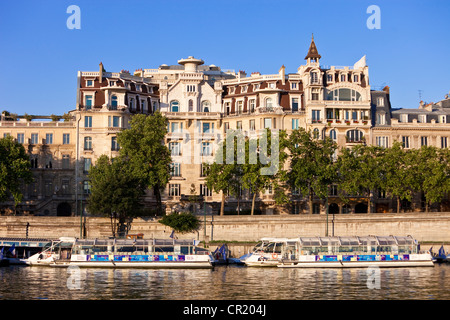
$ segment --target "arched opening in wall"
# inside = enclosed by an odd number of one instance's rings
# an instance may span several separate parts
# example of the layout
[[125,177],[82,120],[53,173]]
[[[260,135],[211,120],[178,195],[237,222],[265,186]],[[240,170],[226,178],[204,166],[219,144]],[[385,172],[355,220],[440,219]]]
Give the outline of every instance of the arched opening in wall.
[[338,204],[334,203],[331,203],[329,206],[329,213],[332,214],[339,214],[339,208]]
[[345,214],[351,213],[351,206],[348,204],[344,204],[346,205],[343,205],[342,209],[342,213]]
[[367,213],[368,206],[367,205],[367,204],[362,203],[358,203],[355,207],[355,213]]
[[67,202],[63,202],[59,204],[57,208],[57,216],[71,216],[71,206]]

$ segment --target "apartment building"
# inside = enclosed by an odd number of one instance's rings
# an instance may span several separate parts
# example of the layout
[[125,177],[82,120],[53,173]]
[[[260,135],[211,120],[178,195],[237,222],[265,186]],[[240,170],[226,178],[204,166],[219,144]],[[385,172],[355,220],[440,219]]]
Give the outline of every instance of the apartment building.
[[[127,128],[130,118],[136,114],[151,114],[158,110],[168,118],[168,132],[165,142],[172,153],[171,178],[162,196],[167,212],[187,210],[211,213],[218,212],[222,196],[206,188],[203,163],[213,161],[217,147],[229,129],[240,129],[248,137],[256,136],[261,129],[283,129],[288,132],[301,127],[311,131],[316,138],[330,137],[341,147],[351,147],[361,143],[390,147],[394,141],[402,141],[406,148],[417,148],[425,144],[447,149],[450,137],[450,101],[448,97],[437,103],[421,103],[417,109],[393,109],[390,104],[390,89],[371,90],[368,69],[364,56],[352,66],[324,66],[319,63],[321,58],[313,37],[304,60],[295,73],[287,73],[283,64],[275,74],[262,74],[256,71],[248,74],[244,71],[224,70],[214,64],[206,65],[203,60],[191,56],[178,60],[176,65],[162,65],[154,69],[138,69],[132,75],[129,71],[107,72],[101,62],[97,72],[78,71],[76,109],[68,111],[63,120],[53,116],[20,116],[4,113],[0,122],[0,136],[11,135],[24,145],[29,154],[35,182],[24,187],[24,200],[17,210],[24,214],[62,216],[75,216],[81,213],[88,214],[85,209],[90,190],[87,172],[100,155],[116,156],[120,147],[117,142],[117,132]],[[324,213],[324,204],[317,200],[310,209],[304,200],[293,195],[291,204],[281,208],[274,204],[273,191],[269,188],[257,196],[257,213],[270,214]],[[355,213],[367,211],[366,199],[358,198],[346,205],[338,201],[336,188],[331,187],[329,213]],[[227,195],[227,212],[236,214],[237,202],[242,214],[250,209],[251,199],[249,190],[243,190],[238,197]],[[374,194],[375,212],[394,211],[393,201],[384,195]],[[156,202],[150,189],[146,198],[146,205],[151,208]],[[193,203],[190,199],[194,196],[201,196],[204,202]],[[411,205],[411,210],[420,210],[420,205]],[[7,202],[2,212],[7,212]]]

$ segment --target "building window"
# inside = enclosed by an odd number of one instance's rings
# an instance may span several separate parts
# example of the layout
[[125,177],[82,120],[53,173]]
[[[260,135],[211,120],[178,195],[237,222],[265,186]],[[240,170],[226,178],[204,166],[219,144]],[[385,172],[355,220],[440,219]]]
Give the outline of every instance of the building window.
[[447,148],[447,137],[441,137],[441,148]]
[[62,157],[62,169],[69,169],[70,163],[70,156],[67,154],[63,154]]
[[92,159],[90,158],[84,158],[84,164],[83,169],[84,173],[88,173],[91,167],[92,163]]
[[236,128],[238,130],[242,130],[242,121],[237,121]]
[[298,129],[299,127],[299,119],[292,119],[292,130]]
[[402,136],[402,144],[404,148],[408,148],[410,147],[409,142],[409,136]]
[[319,83],[318,79],[318,75],[317,72],[311,72],[310,75],[311,80],[311,84],[315,84]]
[[181,121],[180,123],[176,122],[171,122],[170,125],[170,132],[173,133],[177,133],[182,132],[183,128],[183,124]]
[[84,118],[85,122],[84,127],[87,128],[92,128],[92,116],[85,116]]
[[120,127],[121,119],[121,117],[119,116],[109,116],[108,119],[108,126],[111,127],[117,128]]
[[86,95],[85,98],[85,106],[87,110],[90,110],[92,108],[93,104],[93,96],[91,95]]
[[386,118],[385,114],[379,114],[379,113],[375,116],[377,116],[377,124],[380,125],[385,125],[386,123]]
[[400,122],[407,123],[408,121],[408,114],[401,114],[400,117]]
[[292,98],[291,103],[292,101],[292,107],[291,105],[292,111],[293,112],[297,112],[298,110],[299,101],[298,98]]
[[334,129],[332,129],[329,134],[330,135],[330,139],[335,140],[337,139],[336,130]]
[[388,137],[386,136],[379,136],[377,137],[376,138],[376,145],[380,147],[387,148],[389,146],[388,143]]
[[313,131],[313,138],[315,139],[319,139],[320,135],[320,133],[318,129],[319,128],[315,128]]
[[178,142],[170,142],[169,145],[169,149],[171,152],[171,156],[180,156],[181,154],[181,150],[180,143]]
[[224,124],[224,133],[228,133],[227,132],[229,129],[229,124],[230,123],[226,122]]
[[36,133],[32,133],[31,136],[31,144],[38,144],[38,134]]
[[177,101],[172,101],[170,104],[170,112],[178,112],[179,110],[179,102]]
[[446,115],[440,115],[439,118],[439,123],[446,123]]
[[93,87],[94,83],[93,80],[87,80],[86,82],[86,86],[89,87]]
[[418,122],[421,123],[426,123],[427,121],[427,115],[419,115],[418,118]]
[[207,185],[205,184],[201,184],[200,187],[200,195],[210,197],[212,196],[212,190],[208,189]]
[[171,163],[170,166],[170,176],[175,177],[180,177],[181,175],[181,167],[180,163]]
[[266,108],[268,109],[272,109],[273,105],[272,98],[267,98],[266,101]]
[[326,99],[326,100],[331,101],[359,101],[363,100],[361,95],[358,91],[351,89],[346,88],[342,88],[340,89],[336,89],[332,91],[328,92]]
[[89,181],[88,180],[84,180],[86,181],[83,181],[83,193],[86,194],[90,194],[91,192],[91,185]]
[[18,133],[17,136],[17,142],[21,144],[24,144],[24,133]]
[[92,150],[92,138],[90,137],[85,137],[84,140],[84,150]]
[[63,179],[61,182],[61,193],[65,195],[70,194],[70,180],[68,179]]
[[113,95],[111,98],[111,110],[117,110],[118,103],[118,99],[117,96]]
[[111,137],[111,150],[114,151],[118,151],[119,149],[119,145],[117,141],[117,137]]
[[255,108],[256,102],[255,104],[255,99],[250,99],[249,102],[249,109],[252,114],[255,110]]
[[51,133],[47,133],[46,136],[46,144],[53,144],[53,134]]
[[422,136],[421,139],[421,146],[426,146],[428,145],[427,141],[427,137],[426,136]]
[[315,122],[319,121],[321,120],[320,111],[321,110],[312,110],[312,121]]
[[384,106],[384,98],[382,97],[378,97],[377,100],[377,106]]
[[313,89],[311,99],[314,101],[318,101],[319,99],[319,92],[321,92],[317,89]]
[[298,83],[296,82],[292,82],[291,85],[291,90],[297,90],[298,87]]
[[204,156],[211,156],[212,154],[212,148],[211,143],[207,142],[202,142],[202,146],[201,155]]
[[249,120],[249,130],[252,131],[256,130],[255,124],[255,120]]
[[136,106],[134,102],[135,102],[134,99],[135,98],[130,98],[129,101],[129,106],[132,111],[135,111]]
[[272,119],[270,118],[264,118],[264,126],[265,130],[267,128],[271,129],[272,127]]
[[140,84],[136,84],[135,87],[136,87],[136,91],[141,91],[141,85]]
[[193,92],[197,91],[194,89],[196,89],[195,87],[197,86],[193,85],[187,85],[187,92]]
[[63,144],[70,144],[70,134],[66,133],[64,134],[63,135]]
[[349,130],[346,135],[347,139],[347,143],[348,142],[352,143],[359,142],[363,141],[363,135],[362,131],[356,129],[354,130]]
[[327,82],[333,82],[334,78],[333,80],[333,75],[331,74],[327,74]]
[[358,75],[354,75],[353,78],[353,82],[358,83],[359,81],[359,76]]
[[169,196],[180,196],[180,184],[169,184]]
[[345,82],[346,80],[346,75],[345,74],[341,74],[340,76],[340,80],[341,82]]
[[207,134],[210,133],[214,133],[214,123],[204,122],[202,124],[202,132]]

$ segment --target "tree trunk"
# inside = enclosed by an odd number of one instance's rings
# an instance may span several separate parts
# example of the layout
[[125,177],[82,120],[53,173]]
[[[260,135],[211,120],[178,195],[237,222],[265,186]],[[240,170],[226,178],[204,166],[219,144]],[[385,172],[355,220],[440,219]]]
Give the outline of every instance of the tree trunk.
[[252,202],[251,215],[254,215],[254,211],[256,196],[256,191],[253,195]]
[[400,213],[400,197],[397,197],[397,213]]
[[115,233],[116,229],[115,227],[116,225],[116,218],[115,213],[112,213],[110,217],[111,227],[112,235],[114,239],[116,236],[116,231]]
[[312,202],[312,196],[313,198],[312,193],[312,192],[310,189],[309,196],[309,210],[311,215],[313,213]]
[[225,194],[223,190],[222,192],[222,196],[221,205],[220,212],[220,216],[223,216],[224,214],[225,197]]
[[369,190],[368,195],[368,204],[367,213],[370,214],[371,212],[371,194]]
[[161,194],[160,190],[159,185],[156,185],[154,188],[154,193],[156,198],[157,204],[157,211],[159,215],[162,215],[162,205]]

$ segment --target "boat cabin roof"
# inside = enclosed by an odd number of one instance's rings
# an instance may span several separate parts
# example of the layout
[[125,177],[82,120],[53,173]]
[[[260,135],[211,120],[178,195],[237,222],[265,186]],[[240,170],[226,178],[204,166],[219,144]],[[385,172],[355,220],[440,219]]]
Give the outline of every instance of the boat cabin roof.
[[392,245],[408,245],[417,244],[416,240],[410,236],[351,236],[347,237],[300,237],[299,242],[304,246],[350,246],[373,245],[387,246]]
[[151,245],[156,246],[172,246],[176,245],[191,246],[197,246],[199,242],[195,240],[166,239],[104,239],[76,239],[73,245],[92,246],[147,246]]

